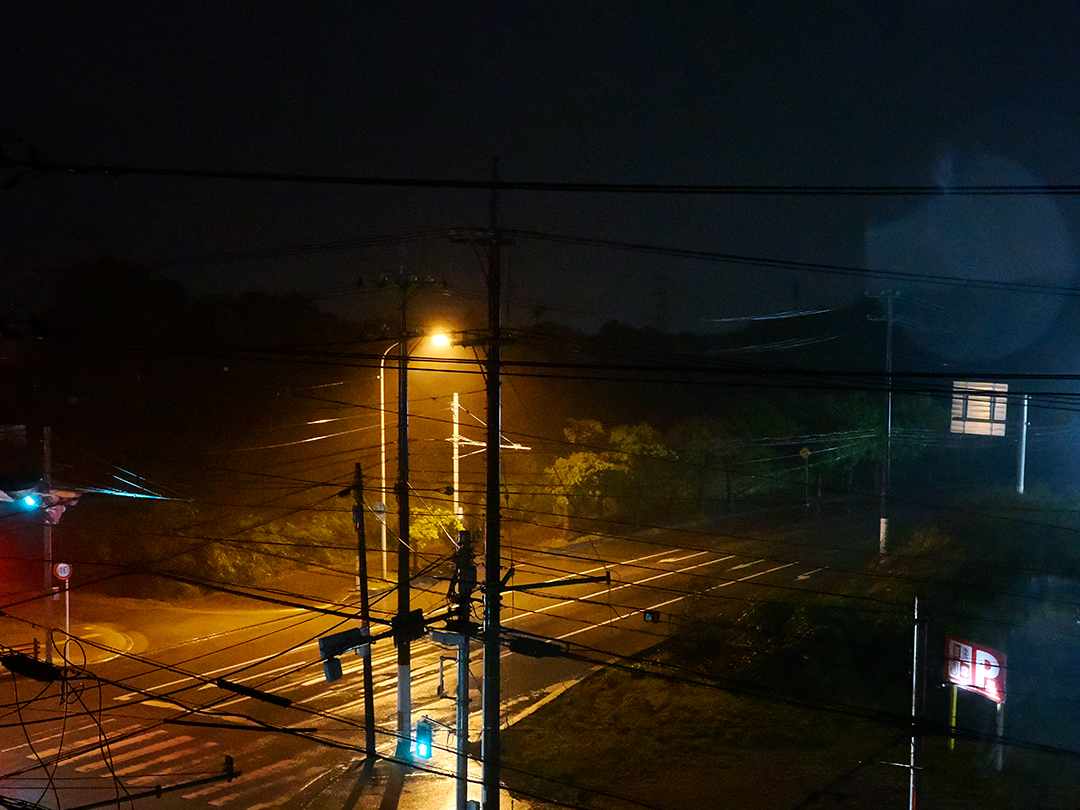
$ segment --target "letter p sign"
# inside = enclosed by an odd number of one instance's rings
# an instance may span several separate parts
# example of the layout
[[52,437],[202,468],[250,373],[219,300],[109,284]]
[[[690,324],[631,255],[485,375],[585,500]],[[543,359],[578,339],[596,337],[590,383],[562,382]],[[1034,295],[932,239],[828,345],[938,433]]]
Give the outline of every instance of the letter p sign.
[[1005,689],[1006,657],[1004,653],[981,646],[953,636],[947,636],[946,679],[961,688],[981,694],[998,703],[1003,703],[1005,698]]
[[1000,666],[997,658],[990,651],[983,649],[975,649],[975,658],[974,685],[982,689],[996,688],[996,681],[1000,671]]

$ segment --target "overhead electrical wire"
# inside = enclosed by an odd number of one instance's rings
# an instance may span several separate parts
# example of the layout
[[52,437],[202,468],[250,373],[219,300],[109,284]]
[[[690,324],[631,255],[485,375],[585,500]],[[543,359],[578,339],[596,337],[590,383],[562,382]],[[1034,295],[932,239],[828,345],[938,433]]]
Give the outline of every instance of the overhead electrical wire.
[[[250,172],[172,167],[137,166],[120,163],[87,163],[46,160],[33,146],[27,145],[22,155],[13,155],[0,146],[0,166],[25,170],[35,176],[51,173],[82,175],[104,174],[116,177],[167,176],[195,179],[219,179],[310,184],[409,188],[621,194],[800,196],[1080,196],[1080,184],[1008,184],[986,185],[809,185],[617,183],[597,183],[534,181],[474,180],[289,173],[285,172]],[[0,190],[10,190],[26,180],[21,176],[0,183]]]
[[[556,191],[593,191],[655,193],[751,193],[774,194],[939,194],[942,190],[917,187],[893,188],[889,189],[870,187],[758,187],[754,190],[748,187],[709,187],[687,186],[680,187],[652,186],[607,186],[603,188],[588,184],[555,188],[552,184],[531,185],[521,184],[511,187],[526,190]],[[972,187],[958,190],[962,194],[1080,194],[1079,187],[1018,187]],[[1023,286],[1007,287],[990,286],[991,289],[1011,289],[1015,291],[1076,296],[1080,290],[1066,287],[1035,289]],[[972,280],[944,277],[939,277],[939,283],[959,283],[972,284]],[[748,257],[721,257],[713,260],[726,261],[744,261]],[[295,178],[290,179],[301,182],[327,182],[327,179]],[[44,167],[42,163],[34,171],[55,171],[59,166]],[[71,166],[66,169],[73,171],[97,171],[86,167],[79,168]],[[834,268],[834,271],[857,269],[853,268]],[[286,179],[264,176],[259,179]],[[917,276],[918,281],[925,282],[925,277]],[[491,187],[496,184],[487,183],[482,187]],[[114,166],[103,171],[116,171]],[[949,189],[950,193],[957,193],[957,189]],[[137,169],[129,173],[143,173]],[[632,246],[632,250],[642,246]],[[1066,379],[1076,379],[1071,375]],[[777,266],[769,262],[768,266]]]

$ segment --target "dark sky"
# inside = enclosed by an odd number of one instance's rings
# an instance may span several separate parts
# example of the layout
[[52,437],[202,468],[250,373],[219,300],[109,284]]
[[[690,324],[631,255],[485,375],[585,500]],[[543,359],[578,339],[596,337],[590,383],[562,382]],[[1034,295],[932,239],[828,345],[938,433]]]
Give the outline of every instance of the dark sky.
[[[196,2],[169,4],[117,0],[107,3],[9,3],[0,37],[3,62],[2,146],[16,158],[32,147],[47,161],[224,171],[486,180],[497,156],[503,181],[858,186],[1070,183],[1080,180],[1078,12],[1065,3],[939,2],[798,4],[767,2],[484,3]],[[0,267],[18,291],[59,262],[109,255],[154,263],[195,289],[303,289],[337,312],[360,314],[367,300],[353,282],[395,270],[449,277],[457,289],[479,295],[484,282],[471,249],[443,241],[198,265],[181,259],[488,224],[488,193],[481,191],[369,188],[176,178],[53,174],[29,178],[16,168],[4,174],[23,181],[0,192]],[[586,194],[510,191],[501,195],[500,222],[512,229],[815,264],[1073,286],[1080,211],[1072,197],[1010,199]],[[709,320],[844,303],[897,284],[891,279],[695,260],[518,238],[507,254],[509,321],[523,324],[542,316],[592,329],[612,319],[676,330],[716,329]],[[983,324],[976,347],[958,346],[958,356],[1006,353],[998,306],[1019,318],[1013,333],[1042,333],[1060,312],[1062,296],[975,292],[914,284],[913,296],[953,308],[948,316],[916,315]]]

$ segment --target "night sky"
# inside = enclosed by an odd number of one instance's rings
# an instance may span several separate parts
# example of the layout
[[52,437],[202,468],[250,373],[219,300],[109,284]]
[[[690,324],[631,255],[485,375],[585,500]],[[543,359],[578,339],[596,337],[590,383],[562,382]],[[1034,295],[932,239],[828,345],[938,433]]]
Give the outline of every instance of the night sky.
[[[691,3],[152,3],[117,0],[101,4],[56,2],[8,4],[0,44],[3,60],[2,148],[21,163],[32,148],[46,161],[219,171],[483,181],[498,157],[500,180],[525,182],[783,186],[929,186],[1071,184],[1080,181],[1078,11],[1061,3],[939,2],[802,4],[725,2]],[[517,237],[506,258],[509,324],[549,319],[591,330],[611,320],[678,331],[728,328],[718,320],[849,303],[889,288],[911,292],[906,315],[927,325],[926,341],[941,347],[941,324],[963,325],[949,340],[956,359],[1007,356],[1050,330],[1069,296],[902,282],[875,270],[1074,288],[1080,210],[1074,196],[993,198],[941,197],[630,194],[505,191],[500,198],[500,223],[508,229],[815,265],[798,271]],[[9,299],[32,304],[34,282],[60,263],[109,256],[152,264],[195,290],[304,290],[334,312],[363,318],[365,302],[355,280],[399,271],[445,277],[465,297],[482,294],[483,276],[471,248],[439,240],[242,259],[233,254],[489,224],[489,195],[485,190],[403,189],[161,177],[29,173],[16,166],[3,170],[0,260]],[[221,254],[234,257],[214,263],[191,261]]]

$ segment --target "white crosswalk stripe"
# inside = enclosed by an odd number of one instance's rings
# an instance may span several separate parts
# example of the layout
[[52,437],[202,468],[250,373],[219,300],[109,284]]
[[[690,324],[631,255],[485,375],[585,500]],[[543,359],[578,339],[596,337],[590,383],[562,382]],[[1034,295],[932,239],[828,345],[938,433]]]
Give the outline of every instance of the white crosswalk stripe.
[[[114,767],[121,762],[125,762],[170,748],[181,746],[193,739],[188,736],[179,736],[161,742],[151,746],[141,748],[121,754],[113,754],[111,758],[111,765]],[[110,766],[103,761],[95,762],[75,768],[80,772],[91,772],[99,770],[107,770]]]
[[161,767],[166,763],[182,759],[185,771],[191,767],[192,757],[205,753],[210,749],[217,746],[217,742],[209,742],[200,745],[198,751],[193,751],[189,749],[185,749],[160,756],[145,762],[141,762],[123,769],[117,770],[113,773],[119,777],[137,773],[153,766],[157,772],[166,774],[171,772],[168,767]]
[[[114,755],[120,750],[141,744],[150,739],[165,735],[169,733],[164,729],[158,729],[153,731],[109,742],[107,751]],[[84,744],[65,746],[71,750],[77,750],[88,745],[95,745],[95,747],[81,754],[69,758],[63,757],[63,764],[68,765],[91,758],[101,759],[106,751],[106,747],[96,740],[91,740]],[[27,759],[36,759],[34,755],[28,755]],[[58,752],[54,749],[51,755],[55,756]]]

